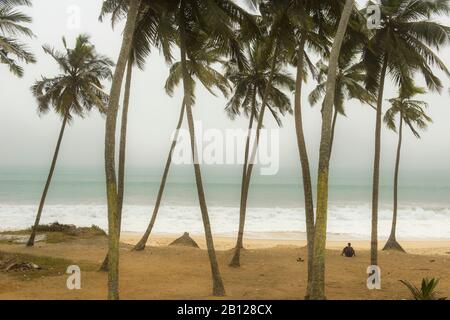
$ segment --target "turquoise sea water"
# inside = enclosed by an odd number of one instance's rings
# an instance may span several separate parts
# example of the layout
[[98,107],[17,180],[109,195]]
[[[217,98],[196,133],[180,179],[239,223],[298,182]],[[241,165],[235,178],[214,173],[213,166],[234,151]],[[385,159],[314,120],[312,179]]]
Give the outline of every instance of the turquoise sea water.
[[[400,211],[399,237],[450,237],[450,173],[429,171],[425,172],[402,172],[399,191]],[[300,172],[293,168],[284,168],[275,176],[261,176],[256,169],[249,197],[249,214],[247,229],[251,232],[304,232],[303,198]],[[95,223],[106,227],[105,189],[103,168],[66,168],[58,167],[48,195],[42,222],[62,221],[83,225]],[[334,169],[330,179],[330,211],[329,232],[367,237],[370,229],[371,173],[352,169]],[[29,226],[32,222],[47,174],[47,168],[20,167],[2,167],[0,171],[0,229],[10,229]],[[187,166],[175,166],[170,174],[156,230],[164,232],[202,231],[192,167]],[[214,229],[220,233],[233,233],[237,227],[241,174],[241,166],[211,167],[204,166],[203,171],[206,194]],[[129,168],[127,172],[124,228],[128,231],[139,231],[144,230],[156,196],[163,168]],[[384,172],[382,176],[380,200],[380,234],[387,236],[391,215],[392,192],[391,173]]]

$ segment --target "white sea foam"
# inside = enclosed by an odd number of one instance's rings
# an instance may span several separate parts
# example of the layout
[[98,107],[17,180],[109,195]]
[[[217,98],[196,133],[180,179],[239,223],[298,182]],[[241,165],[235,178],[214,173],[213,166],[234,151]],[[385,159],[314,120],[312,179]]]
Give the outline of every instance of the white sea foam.
[[[421,238],[425,239],[442,238],[450,238],[450,207],[401,206],[399,210],[399,218],[397,226],[397,234],[399,238]],[[248,208],[246,227],[247,234],[294,233],[303,233],[305,229],[304,208],[276,208]],[[369,238],[371,225],[371,208],[369,204],[360,204],[356,203],[349,205],[331,205],[329,209],[328,224],[328,231],[332,234],[337,234],[365,239]],[[42,223],[58,222],[83,226],[88,226],[94,224],[106,229],[107,223],[106,206],[94,204],[72,205],[52,205],[45,206],[42,218]],[[154,233],[174,233],[178,234],[183,232],[202,233],[203,229],[200,208],[192,206],[173,206],[161,206]],[[37,207],[33,205],[14,205],[0,204],[0,230],[9,230],[29,227],[33,223]],[[217,207],[209,207],[212,227],[215,234],[235,234],[238,227],[238,221],[239,209],[234,207]],[[124,206],[123,231],[143,232],[146,227],[153,209],[149,206],[137,205]],[[392,216],[392,211],[390,207],[384,206],[380,208],[379,221],[379,238],[386,238],[389,234]]]

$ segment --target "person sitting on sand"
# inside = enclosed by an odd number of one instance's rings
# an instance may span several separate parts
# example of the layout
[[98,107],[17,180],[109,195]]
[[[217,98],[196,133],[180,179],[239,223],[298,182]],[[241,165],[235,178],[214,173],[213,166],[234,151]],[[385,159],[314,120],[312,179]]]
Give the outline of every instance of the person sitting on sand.
[[344,248],[341,255],[347,257],[351,257],[356,256],[355,251],[352,247],[350,242],[349,244],[348,242],[348,246]]

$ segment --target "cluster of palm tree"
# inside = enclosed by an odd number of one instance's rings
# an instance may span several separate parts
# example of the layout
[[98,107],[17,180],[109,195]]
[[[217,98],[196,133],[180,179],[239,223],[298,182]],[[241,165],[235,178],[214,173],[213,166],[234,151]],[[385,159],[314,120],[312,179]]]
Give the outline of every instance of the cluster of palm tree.
[[378,215],[381,144],[382,110],[384,98],[384,89],[386,77],[390,75],[394,83],[403,90],[410,91],[414,83],[413,78],[415,74],[420,73],[425,80],[428,89],[432,90],[441,91],[443,87],[438,77],[433,73],[432,68],[436,67],[449,75],[448,69],[432,49],[442,47],[449,43],[450,27],[442,25],[430,19],[437,15],[449,15],[449,1],[439,0],[431,2],[425,1],[403,1],[390,0],[382,1],[381,12],[382,25],[372,33],[368,43],[364,50],[362,58],[366,69],[366,87],[375,93],[377,98],[376,113],[375,144],[375,150],[373,176],[371,250],[371,265],[378,265]]
[[[160,50],[171,69],[165,85],[166,92],[171,96],[176,86],[182,84],[184,94],[176,128],[178,132],[186,116],[190,137],[194,171],[212,276],[213,296],[224,296],[225,290],[216,256],[196,144],[194,125],[195,85],[200,82],[212,95],[218,92],[230,100],[224,109],[231,119],[243,115],[249,119],[242,175],[239,227],[235,249],[229,265],[238,268],[241,263],[248,195],[260,135],[267,111],[281,127],[283,115],[294,113],[304,199],[308,257],[308,278],[305,298],[312,299],[325,299],[325,248],[327,231],[329,170],[338,117],[346,115],[345,101],[355,99],[374,109],[376,117],[372,209],[371,265],[378,265],[378,219],[379,177],[385,81],[390,78],[399,91],[399,97],[389,100],[391,107],[385,112],[384,121],[388,128],[398,132],[399,136],[394,182],[394,208],[391,234],[385,248],[403,250],[396,239],[398,198],[397,192],[403,128],[406,123],[416,137],[420,137],[418,130],[425,129],[431,120],[426,113],[426,103],[413,99],[415,95],[426,93],[413,82],[417,74],[422,75],[429,90],[441,91],[443,85],[432,69],[439,69],[449,76],[449,71],[434,51],[450,43],[450,27],[431,21],[432,17],[450,13],[449,0],[422,1],[408,0],[382,0],[380,28],[368,29],[364,8],[360,11],[353,0],[249,0],[249,5],[259,8],[260,15],[252,15],[231,0],[104,0],[100,20],[110,15],[113,27],[119,20],[125,20],[122,43],[114,73],[110,72],[113,62],[95,51],[87,36],[79,36],[73,49],[69,49],[64,39],[65,52],[58,52],[46,46],[44,50],[53,57],[63,73],[53,78],[44,78],[33,85],[33,93],[38,102],[40,112],[47,112],[51,107],[62,117],[63,122],[54,157],[28,245],[32,245],[54,169],[65,126],[75,114],[81,116],[94,107],[106,115],[105,146],[105,164],[108,218],[109,249],[101,270],[108,270],[108,298],[119,299],[119,243],[125,182],[125,165],[127,122],[133,67],[144,68],[146,60],[153,49]],[[32,63],[33,57],[14,39],[3,37],[2,33],[32,35],[31,31],[20,24],[30,19],[13,10],[15,6],[31,4],[29,0],[6,0],[0,6],[0,63],[7,63],[12,71],[20,75],[20,69],[11,56]],[[302,109],[303,85],[311,77],[318,85],[309,95],[310,105],[321,103],[322,122],[315,203],[309,156],[303,125]],[[145,233],[133,250],[144,250],[155,223],[163,196],[177,139],[176,134],[171,144],[152,215]],[[118,169],[115,162],[117,124],[122,87],[125,78],[121,118]],[[101,81],[113,79],[109,95],[104,93]],[[174,61],[173,48],[177,48],[181,59]],[[289,72],[290,68],[296,68],[296,79]],[[294,91],[294,107],[288,93]],[[318,63],[312,63],[316,55],[322,57]],[[255,143],[250,143],[253,130]]]

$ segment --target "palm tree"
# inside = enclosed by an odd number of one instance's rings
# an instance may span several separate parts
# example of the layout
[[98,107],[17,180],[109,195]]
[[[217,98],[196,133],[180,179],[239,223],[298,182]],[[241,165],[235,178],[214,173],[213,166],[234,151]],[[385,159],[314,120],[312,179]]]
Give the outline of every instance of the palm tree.
[[129,5],[127,13],[127,19],[123,35],[122,45],[113,78],[107,112],[105,136],[105,166],[106,182],[108,217],[108,235],[109,233],[108,250],[108,298],[112,300],[119,300],[119,248],[120,226],[121,218],[120,218],[118,202],[118,188],[116,178],[115,155],[116,143],[115,139],[119,102],[122,84],[127,63],[129,59],[133,43],[133,38],[135,29],[138,19],[140,4],[141,0],[129,0]]
[[[195,173],[200,205],[205,229],[205,233],[212,272],[213,282],[213,295],[221,295],[225,293],[216,258],[203,187],[200,168],[197,161],[192,113],[191,109],[193,102],[190,98],[190,93],[188,77],[189,73],[186,66],[186,58],[193,48],[199,48],[199,33],[208,34],[208,41],[212,41],[223,54],[229,54],[239,58],[239,47],[233,28],[236,22],[244,24],[251,24],[251,21],[242,9],[227,0],[200,1],[196,0],[170,0],[165,2],[165,13],[178,31],[178,43],[180,47],[182,72],[185,95],[184,101],[186,109],[193,152]],[[125,5],[129,4],[126,28],[124,34],[124,38],[115,78],[111,92],[110,108],[107,120],[107,129],[105,141],[106,148],[105,153],[105,164],[107,176],[108,206],[108,211],[110,231],[110,251],[115,255],[110,260],[109,284],[110,292],[110,298],[118,299],[118,256],[119,234],[117,208],[117,186],[115,174],[114,155],[115,143],[114,134],[116,125],[118,102],[125,66],[132,44],[132,39],[139,11],[139,0],[128,0]],[[214,16],[219,12],[219,17]]]
[[[308,79],[307,69],[311,70],[313,78],[317,76],[316,71],[308,55],[308,51],[312,51],[322,56],[329,56],[329,52],[331,45],[330,39],[334,36],[334,33],[338,26],[344,2],[343,0],[338,1],[290,0],[288,4],[289,8],[287,18],[291,23],[286,25],[291,29],[290,33],[294,36],[295,46],[292,56],[292,65],[297,68],[295,98],[295,124],[297,143],[301,168],[304,199],[308,258],[308,266],[307,285],[305,298],[308,300],[311,294],[313,266],[314,232],[315,226],[314,203],[309,159],[303,126],[302,105],[302,97],[303,83]],[[352,39],[359,39],[359,34],[351,29],[352,33]]]
[[262,99],[256,127],[255,142],[253,146],[251,154],[249,154],[248,165],[244,167],[245,172],[241,191],[240,214],[240,224],[237,243],[234,255],[230,264],[232,266],[239,266],[240,262],[240,250],[242,246],[243,232],[247,206],[248,193],[259,141],[260,134],[263,124],[264,116],[272,95],[274,77],[278,70],[276,69],[285,64],[286,58],[286,53],[291,51],[294,46],[292,38],[286,31],[286,21],[285,17],[288,9],[281,1],[269,1],[261,3],[260,9],[262,14],[261,25],[261,37],[266,38],[263,48],[264,57],[269,66],[266,85],[263,92],[260,92]]
[[34,37],[33,32],[27,27],[23,25],[32,21],[31,18],[15,9],[16,6],[31,6],[31,1],[27,0],[3,0],[0,4],[0,64],[6,64],[14,75],[21,77],[23,76],[23,68],[19,65],[19,61],[23,61],[26,63],[35,63],[36,61],[34,56],[23,43],[19,42],[15,37],[20,36]]
[[417,72],[423,75],[428,88],[432,90],[441,90],[442,85],[439,79],[433,73],[431,68],[435,66],[449,74],[445,65],[433,51],[432,47],[438,49],[450,42],[450,27],[434,22],[429,18],[440,15],[446,15],[450,13],[449,0],[423,1],[397,0],[382,0],[380,8],[381,12],[381,27],[373,32],[368,45],[363,54],[363,59],[367,72],[366,87],[372,92],[377,90],[377,105],[375,135],[375,145],[373,179],[372,204],[371,257],[371,265],[378,265],[378,213],[379,191],[379,173],[380,167],[382,111],[384,87],[386,75],[390,73],[396,85],[401,86],[409,81],[413,74]]
[[[330,39],[337,28],[344,1],[287,0],[285,1],[276,1],[277,13],[283,21],[283,36],[290,38],[289,59],[297,70],[295,96],[295,123],[297,143],[301,166],[304,198],[308,256],[308,281],[306,298],[308,298],[311,286],[313,268],[312,264],[314,239],[314,205],[309,158],[303,129],[302,108],[302,88],[308,77],[309,70],[314,78],[316,74],[314,66],[307,52],[312,51],[323,56],[328,56],[331,45]],[[352,42],[360,41],[361,36],[358,21],[356,15],[350,29]]]
[[[356,99],[365,104],[371,104],[375,101],[373,95],[364,87],[365,73],[364,66],[360,63],[352,63],[354,56],[349,60],[340,59],[336,82],[336,89],[334,99],[334,109],[332,122],[330,148],[330,154],[332,151],[338,115],[346,116],[344,104],[346,100]],[[311,105],[315,105],[322,99],[325,92],[326,84],[326,76],[328,73],[328,66],[320,61],[316,64],[319,71],[317,79],[319,83],[309,96],[309,102]]]
[[[242,177],[239,228],[234,254],[229,265],[232,267],[240,267],[240,253],[243,246],[243,240],[247,202],[248,190],[245,190],[245,186],[249,164],[250,139],[255,119],[259,119],[259,110],[258,106],[264,98],[264,94],[268,85],[272,70],[267,62],[275,57],[268,57],[267,44],[260,40],[258,40],[253,43],[246,45],[248,67],[240,68],[236,61],[232,60],[227,64],[226,72],[225,76],[233,83],[234,89],[234,94],[227,105],[226,110],[228,114],[232,119],[243,112],[249,118],[248,133],[246,142]],[[272,77],[272,85],[267,101],[267,107],[279,125],[281,125],[281,120],[279,114],[292,113],[290,100],[282,90],[287,89],[292,92],[295,88],[295,83],[291,76],[283,69],[283,63],[278,63],[275,67]]]
[[[209,3],[193,0],[179,0],[179,9],[176,15],[178,19],[179,33],[179,42],[181,57],[181,69],[184,93],[184,100],[191,142],[191,146],[195,175],[197,190],[204,227],[208,253],[212,272],[213,288],[212,292],[214,296],[225,296],[225,290],[221,276],[216,256],[204,190],[200,166],[198,160],[198,154],[196,144],[194,124],[192,109],[194,102],[192,94],[193,90],[187,61],[189,52],[198,52],[201,47],[201,43],[199,43],[198,24],[205,18],[200,15],[200,11],[207,16],[211,15],[213,11],[207,9],[212,9],[219,10],[220,13],[225,13],[218,5],[216,1],[207,2]],[[208,30],[212,32],[219,32],[216,25],[216,29]],[[226,29],[229,23],[227,16],[226,20],[227,24],[223,25]],[[212,21],[206,18],[206,23]]]
[[[213,68],[212,65],[224,63],[218,54],[217,50],[210,48],[202,48],[197,52],[191,52],[192,59],[186,60],[187,68],[189,73],[190,89],[194,90],[196,79],[212,94],[215,96],[214,89],[219,90],[227,98],[230,88],[227,78]],[[176,146],[180,129],[183,122],[183,118],[185,113],[185,104],[183,100],[179,118],[164,170],[152,216],[148,226],[143,236],[133,249],[136,251],[144,250],[149,237],[154,226],[161,202],[170,167],[172,159],[173,152]],[[172,65],[165,87],[167,94],[173,97],[174,89],[182,82],[182,69],[181,62],[177,62]],[[195,100],[195,92],[190,92],[191,100]]]
[[329,61],[329,66],[325,96],[322,109],[322,127],[319,158],[317,192],[317,202],[316,219],[314,235],[313,262],[313,272],[309,299],[325,299],[325,250],[327,227],[328,189],[329,168],[331,144],[331,132],[334,97],[336,90],[337,75],[341,48],[346,34],[348,23],[354,7],[354,0],[346,0],[331,51]]
[[213,0],[209,1],[197,0],[171,0],[173,11],[179,32],[179,44],[181,56],[181,65],[184,93],[184,100],[190,136],[197,190],[204,228],[213,281],[213,296],[224,296],[225,292],[217,261],[203,185],[201,171],[198,159],[192,110],[194,104],[191,87],[192,83],[189,80],[188,58],[192,61],[191,53],[199,51],[204,45],[204,40],[212,44],[214,48],[223,55],[232,57],[243,63],[242,53],[236,32],[235,27],[245,25],[248,31],[254,23],[253,20],[245,11],[229,0]]
[[391,106],[385,114],[384,121],[389,129],[397,133],[396,119],[398,115],[399,122],[398,129],[398,142],[395,166],[394,180],[393,217],[391,230],[389,238],[383,249],[384,250],[394,249],[404,252],[404,250],[396,239],[397,212],[398,206],[398,182],[401,152],[403,133],[403,125],[406,124],[410,129],[416,138],[421,138],[418,129],[422,130],[427,128],[428,124],[432,122],[432,119],[425,113],[425,109],[429,106],[425,102],[418,100],[413,100],[412,97],[417,94],[421,94],[425,93],[424,88],[415,88],[417,87],[407,88],[402,87],[399,97],[390,100]]
[[[315,224],[313,191],[312,186],[310,166],[306,142],[304,133],[302,111],[302,98],[303,82],[307,80],[307,75],[305,72],[305,66],[308,65],[312,71],[313,77],[317,76],[306,49],[308,46],[318,53],[324,54],[328,49],[329,42],[325,28],[327,19],[323,19],[323,11],[318,1],[306,1],[292,1],[293,8],[287,12],[290,13],[289,18],[293,21],[292,26],[295,31],[291,33],[296,35],[296,49],[293,53],[292,63],[297,70],[296,78],[295,101],[294,115],[297,145],[299,152],[299,157],[301,165],[303,193],[304,194],[306,230],[308,259],[308,266],[307,285],[305,297],[309,299],[312,284],[313,262],[314,232]],[[298,19],[296,15],[298,11],[303,19]]]
[[76,40],[75,48],[69,49],[64,38],[63,41],[65,52],[59,52],[48,46],[44,46],[44,51],[53,57],[63,73],[53,78],[44,78],[36,82],[32,88],[32,92],[38,103],[38,111],[42,114],[49,112],[52,106],[55,112],[62,117],[62,125],[47,180],[43,191],[35,221],[27,246],[33,246],[36,234],[37,228],[39,224],[48,190],[51,182],[64,132],[67,124],[72,121],[74,114],[83,117],[94,107],[102,113],[106,113],[106,106],[108,99],[108,95],[103,91],[102,80],[110,79],[112,75],[110,68],[114,64],[110,59],[97,53],[94,47],[89,41],[89,37],[85,35],[80,35]]
[[[174,38],[174,31],[170,22],[163,13],[164,8],[161,1],[154,1],[149,4],[141,3],[140,14],[136,29],[133,36],[132,50],[127,65],[121,124],[119,150],[118,181],[118,204],[119,226],[119,233],[121,228],[122,213],[125,184],[126,141],[129,103],[131,92],[131,86],[133,66],[135,65],[142,70],[144,69],[147,56],[150,54],[152,46],[159,48],[168,63],[172,60],[171,46]],[[122,18],[126,14],[128,7],[124,2],[116,0],[108,0],[103,3],[100,19],[101,22],[106,15],[111,14],[111,19],[113,28],[118,20]],[[107,254],[100,268],[101,271],[108,271],[108,256]]]
[[[199,79],[207,89],[214,94],[211,90],[214,86],[224,86],[224,82],[220,79],[221,75],[207,65],[217,63],[223,63],[218,58],[219,53],[232,55],[240,66],[246,65],[244,58],[241,54],[237,39],[232,38],[230,42],[232,50],[216,48],[214,53],[211,49],[212,43],[208,44],[209,48],[203,48],[210,52],[206,55],[200,54],[200,52],[195,53],[196,59],[201,59],[197,62],[188,59],[188,63],[196,67],[191,70],[193,76]],[[164,170],[151,219],[147,228],[143,236],[133,249],[135,251],[139,251],[144,250],[149,237],[154,226],[162,199],[172,159],[172,155],[178,139],[178,134],[182,124],[185,111],[185,104],[183,99],[182,107],[176,129],[166,162]],[[171,96],[174,85],[172,81],[179,81],[179,77],[182,73],[181,66],[181,61],[172,67],[170,76],[167,82],[166,89],[169,89],[167,93]],[[244,23],[245,19],[240,22],[249,29],[251,34],[253,23]],[[212,76],[212,83],[207,83],[207,78],[200,79],[205,76]],[[176,6],[173,2],[169,4],[173,11]],[[204,33],[201,37],[208,42]],[[244,14],[241,18],[245,18]],[[219,90],[224,91],[218,87]]]
[[[308,281],[306,297],[308,299],[311,286],[313,269],[314,223],[314,205],[309,158],[303,129],[302,108],[302,92],[303,84],[308,78],[308,69],[314,78],[316,74],[314,66],[308,55],[308,51],[313,51],[323,56],[329,56],[330,39],[337,29],[344,2],[343,1],[287,0],[285,1],[273,1],[275,14],[283,24],[282,33],[288,52],[289,60],[297,70],[295,96],[295,123],[297,143],[301,165],[305,206],[305,215],[308,256]],[[359,41],[361,37],[359,27],[360,23],[352,23],[350,30],[352,40]],[[358,22],[355,16],[354,22]]]
[[185,114],[185,105],[184,101],[183,101],[179,117],[173,138],[165,165],[157,196],[155,204],[151,218],[145,232],[142,237],[138,242],[132,249],[134,251],[141,251],[145,249],[147,243],[154,226],[159,210],[165,188],[171,164],[172,160],[173,153],[177,144],[180,129],[183,123],[183,119]]

